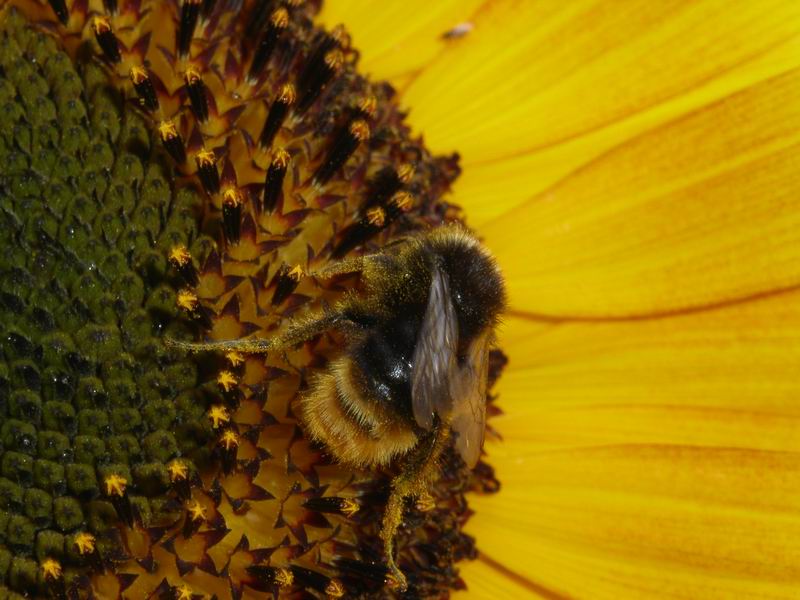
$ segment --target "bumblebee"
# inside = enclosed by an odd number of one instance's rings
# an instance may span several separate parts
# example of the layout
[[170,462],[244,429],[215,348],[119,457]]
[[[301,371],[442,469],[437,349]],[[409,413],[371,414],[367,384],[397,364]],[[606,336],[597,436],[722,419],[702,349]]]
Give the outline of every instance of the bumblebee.
[[505,304],[504,282],[494,260],[473,236],[460,226],[450,225],[398,240],[380,252],[343,260],[311,274],[320,278],[360,271],[364,289],[361,293],[349,292],[333,307],[317,315],[293,321],[282,333],[268,339],[244,339],[205,343],[169,342],[173,345],[191,351],[213,350],[264,353],[294,346],[331,329],[344,333],[347,349],[329,363],[327,370],[317,375],[308,392],[299,398],[299,416],[308,435],[323,445],[339,462],[358,468],[380,467],[398,459],[403,460],[399,474],[394,478],[381,529],[387,565],[396,586],[405,590],[405,578],[394,562],[394,537],[401,522],[404,498],[423,494],[436,473],[437,458],[451,442],[467,465],[473,468],[479,459],[484,435],[488,358],[496,324]]

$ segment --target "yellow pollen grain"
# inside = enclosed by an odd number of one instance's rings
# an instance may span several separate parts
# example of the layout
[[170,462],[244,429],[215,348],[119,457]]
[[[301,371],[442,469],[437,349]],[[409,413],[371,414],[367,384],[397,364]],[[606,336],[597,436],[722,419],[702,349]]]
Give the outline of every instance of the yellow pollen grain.
[[190,290],[185,289],[178,292],[176,302],[179,307],[189,312],[193,312],[197,308],[198,302],[198,298],[196,294]]
[[330,51],[325,55],[324,60],[325,64],[330,68],[334,70],[338,70],[344,63],[344,55],[339,49],[335,49]]
[[124,496],[127,484],[127,480],[121,476],[116,474],[112,474],[107,476],[104,481],[106,489],[106,494],[109,496],[115,495],[120,497]]
[[367,210],[367,219],[370,224],[379,227],[383,226],[385,222],[385,211],[380,207],[375,207]]
[[282,29],[287,27],[289,23],[289,16],[288,11],[284,8],[277,8],[272,14],[270,18],[270,22],[274,27]]
[[360,510],[360,506],[356,500],[348,498],[344,500],[340,509],[341,513],[349,518],[356,514]]
[[158,127],[158,131],[160,136],[162,140],[167,140],[175,138],[178,136],[177,130],[175,124],[171,121],[167,120],[159,123]]
[[276,583],[281,587],[288,587],[292,585],[294,581],[294,577],[292,572],[288,569],[284,568],[279,568],[276,573],[275,578]]
[[198,167],[207,167],[215,165],[216,159],[215,154],[211,151],[203,148],[196,154],[195,159]]
[[169,256],[169,260],[175,264],[181,266],[188,263],[191,259],[191,255],[185,245],[179,245],[173,247],[170,252]]
[[352,135],[360,142],[369,139],[370,135],[370,129],[368,124],[363,120],[359,120],[361,119],[355,121],[350,125],[349,130]]
[[60,578],[62,573],[62,569],[61,564],[57,561],[53,559],[48,558],[41,563],[41,567],[43,572],[43,575],[46,580],[54,580]]
[[232,187],[227,187],[223,192],[223,202],[228,205],[234,207],[239,206],[242,202],[242,197],[241,193],[238,188]]
[[219,444],[225,447],[226,450],[231,450],[239,445],[239,440],[238,436],[234,431],[229,429],[224,432],[219,440]]
[[133,65],[130,69],[130,78],[132,82],[136,85],[140,84],[148,79],[148,74],[146,70],[142,67],[137,65]]
[[238,385],[238,381],[235,375],[231,371],[223,370],[218,374],[217,379],[217,383],[225,392],[229,392],[233,389]]
[[233,367],[237,367],[242,364],[243,364],[245,360],[243,355],[241,353],[234,351],[230,351],[225,354],[225,356],[228,361]]
[[96,540],[95,536],[87,532],[81,532],[76,535],[74,543],[80,555],[84,555],[93,553],[95,549]]
[[98,15],[93,18],[92,23],[92,28],[97,35],[111,30],[110,22],[108,18],[102,15]]
[[187,510],[190,516],[193,521],[204,521],[206,518],[206,508],[202,504],[195,500],[191,505],[187,506]]
[[284,104],[290,105],[294,103],[296,99],[296,90],[294,86],[290,83],[286,83],[281,86],[278,96],[278,101]]
[[405,184],[409,183],[413,177],[415,173],[415,166],[410,163],[402,163],[398,169],[398,177],[401,182]]
[[170,478],[170,480],[174,482],[178,480],[185,480],[188,475],[188,468],[186,464],[182,461],[176,460],[171,463],[168,467],[168,471]]
[[325,589],[326,595],[330,598],[336,599],[344,597],[345,593],[345,588],[341,581],[337,579],[331,579]]
[[404,191],[400,191],[395,194],[392,198],[391,202],[394,204],[404,212],[408,212],[412,208],[413,204],[413,197],[409,193]]
[[284,148],[280,148],[276,150],[272,160],[272,164],[278,168],[285,169],[288,165],[291,159],[290,155]]
[[208,415],[212,422],[213,429],[219,428],[222,424],[230,421],[230,416],[227,410],[224,406],[220,405],[213,405],[209,411]]

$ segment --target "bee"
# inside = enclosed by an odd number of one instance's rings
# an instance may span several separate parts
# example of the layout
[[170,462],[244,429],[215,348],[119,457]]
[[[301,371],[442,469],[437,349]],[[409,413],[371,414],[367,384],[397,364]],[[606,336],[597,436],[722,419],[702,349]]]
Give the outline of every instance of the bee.
[[337,261],[312,275],[322,277],[359,272],[364,286],[360,294],[351,290],[331,308],[313,316],[292,321],[283,332],[267,339],[252,338],[204,343],[169,342],[188,351],[231,351],[263,353],[292,347],[331,329],[343,332],[347,346],[312,383],[308,392],[299,398],[299,419],[308,436],[322,444],[338,462],[357,468],[379,467],[401,459],[400,473],[395,476],[383,518],[381,532],[387,566],[395,585],[404,590],[407,582],[394,560],[394,537],[401,522],[404,499],[424,494],[435,474],[438,458],[451,442],[469,468],[479,461],[484,436],[489,348],[494,340],[494,331],[505,305],[504,281],[494,260],[474,236],[458,225],[447,225],[395,241],[380,252]]

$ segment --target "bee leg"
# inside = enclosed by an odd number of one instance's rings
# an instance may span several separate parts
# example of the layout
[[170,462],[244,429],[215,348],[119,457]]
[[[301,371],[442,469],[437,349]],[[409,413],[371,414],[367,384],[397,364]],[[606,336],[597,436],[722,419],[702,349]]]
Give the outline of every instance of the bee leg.
[[395,477],[383,517],[380,536],[384,544],[385,559],[389,572],[388,581],[391,586],[403,591],[407,590],[407,580],[397,565],[394,558],[394,542],[397,531],[402,521],[405,498],[419,496],[428,491],[429,482],[434,478],[438,459],[448,442],[450,429],[448,424],[437,420],[432,431],[420,441],[407,457],[400,473]]
[[208,342],[186,342],[165,337],[165,342],[167,346],[190,352],[228,352],[235,351],[251,354],[265,353],[292,347],[305,341],[331,328],[347,328],[353,325],[340,311],[332,311],[295,321],[282,333],[270,338],[247,338],[232,340]]
[[342,274],[359,272],[363,270],[366,256],[358,256],[329,263],[320,269],[310,271],[308,275],[324,279]]

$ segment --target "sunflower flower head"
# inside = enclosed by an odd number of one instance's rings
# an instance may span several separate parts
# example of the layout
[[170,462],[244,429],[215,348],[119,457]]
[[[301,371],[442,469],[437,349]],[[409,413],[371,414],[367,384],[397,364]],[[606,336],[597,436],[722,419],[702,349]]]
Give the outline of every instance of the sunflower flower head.
[[[313,24],[318,3],[258,1],[231,8],[216,2],[14,2],[0,13],[0,102],[8,116],[0,127],[0,215],[5,243],[0,294],[3,336],[0,468],[0,581],[8,592],[143,597],[237,597],[248,590],[332,598],[400,595],[382,559],[381,517],[397,467],[368,471],[342,467],[305,435],[292,407],[315,371],[323,369],[345,340],[325,333],[284,352],[250,355],[238,351],[189,355],[165,344],[164,340],[232,340],[251,335],[267,338],[287,323],[326,306],[360,285],[357,276],[316,277],[325,267],[351,253],[376,251],[394,237],[460,218],[458,209],[441,199],[459,173],[457,156],[434,156],[409,131],[389,85],[371,82],[356,71],[358,54],[343,26],[326,31]],[[470,515],[464,493],[497,489],[491,468],[483,463],[472,473],[451,448],[440,457],[440,475],[427,492],[407,501],[395,545],[412,596],[441,596],[462,585],[455,562],[475,555],[474,541],[461,530]],[[494,352],[488,379],[496,379],[504,360]]]

